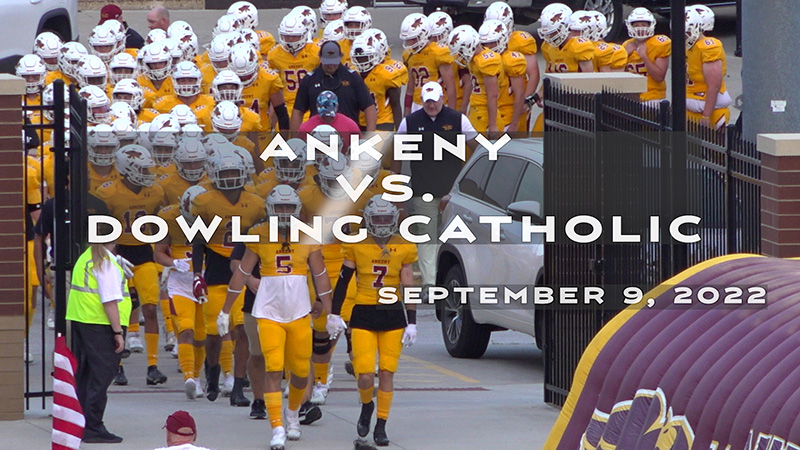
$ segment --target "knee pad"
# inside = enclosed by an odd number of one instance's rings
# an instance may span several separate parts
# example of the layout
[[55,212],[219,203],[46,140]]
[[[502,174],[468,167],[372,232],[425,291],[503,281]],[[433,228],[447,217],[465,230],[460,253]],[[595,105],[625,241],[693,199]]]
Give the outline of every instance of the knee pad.
[[330,351],[333,346],[332,341],[328,338],[321,338],[314,335],[313,340],[313,353],[317,355],[326,355]]

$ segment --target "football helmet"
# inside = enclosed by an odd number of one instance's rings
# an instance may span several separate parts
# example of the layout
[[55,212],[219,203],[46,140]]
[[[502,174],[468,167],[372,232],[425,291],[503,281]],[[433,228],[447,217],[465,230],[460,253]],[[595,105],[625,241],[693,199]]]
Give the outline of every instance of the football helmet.
[[[112,100],[115,102],[127,102],[134,110],[138,111],[142,106],[144,100],[143,91],[137,80],[133,79],[123,79],[114,85],[112,93]],[[134,124],[137,121],[133,121]]]
[[298,52],[303,49],[307,42],[307,27],[302,16],[298,13],[288,13],[281,21],[279,27],[279,43],[284,50],[293,54]]
[[332,199],[340,199],[345,198],[347,194],[337,179],[341,174],[349,181],[353,180],[353,174],[349,159],[339,152],[336,159],[329,156],[323,159],[319,167],[319,177],[320,187],[323,193],[328,197]]
[[247,28],[241,28],[239,31],[239,35],[237,39],[237,43],[245,43],[253,47],[256,52],[260,54],[260,39],[258,35],[254,30]]
[[[317,139],[325,145],[329,145],[331,140],[331,135],[336,135],[338,139],[338,151],[342,152],[344,144],[342,138],[338,134],[337,130],[330,125],[323,124],[317,126],[311,131],[310,135]],[[326,156],[323,152],[315,152],[315,163],[318,167]]]
[[148,152],[152,150],[150,139],[150,135],[149,131],[151,127],[151,123],[143,122],[138,127],[136,133],[136,144],[143,146],[148,149]]
[[514,20],[513,11],[507,3],[500,1],[494,1],[487,8],[484,15],[484,20],[499,20],[504,24],[509,34],[514,31]]
[[403,48],[413,53],[418,52],[428,44],[428,36],[429,28],[427,18],[424,14],[418,13],[412,13],[405,17],[402,22],[399,36],[402,42]]
[[244,43],[240,43],[233,46],[228,58],[228,69],[233,71],[241,80],[243,87],[249,86],[255,81],[258,71],[258,55],[254,48],[248,44]]
[[115,162],[115,153],[120,147],[120,141],[117,136],[113,127],[106,124],[100,124],[87,129],[87,160],[92,164],[96,166],[112,166]]
[[87,100],[87,119],[89,122],[97,124],[102,123],[107,123],[111,120],[110,101],[103,90],[99,87],[94,85],[89,85],[80,89],[79,95]]
[[179,175],[188,181],[192,182],[200,180],[205,175],[205,164],[207,160],[207,154],[204,146],[200,139],[194,138],[183,137],[177,147],[174,157]]
[[25,79],[27,94],[37,94],[44,88],[47,68],[41,57],[36,54],[26,54],[16,63],[16,75]]
[[540,27],[538,31],[540,38],[553,47],[559,47],[566,41],[569,36],[569,19],[572,14],[572,10],[566,5],[559,3],[554,3],[545,7],[541,14],[539,19]]
[[92,55],[87,55],[80,59],[76,67],[76,78],[80,87],[84,87],[90,85],[99,86],[103,91],[106,88],[108,79],[108,70],[106,65],[98,56]]
[[446,40],[453,28],[453,21],[450,15],[442,11],[435,11],[428,16],[428,22],[429,26],[428,35],[429,40],[435,42]]
[[180,59],[183,61],[194,62],[199,47],[199,43],[196,34],[188,30],[182,30],[176,35],[169,38],[177,40],[177,46],[181,53]]
[[156,133],[162,130],[170,130],[174,131],[180,129],[180,125],[176,118],[170,114],[159,114],[151,121],[148,129],[149,135],[149,139],[152,140],[155,136]]
[[254,175],[256,172],[253,157],[247,150],[240,146],[234,145],[232,149],[242,160],[245,167],[248,175]]
[[181,48],[177,39],[172,38],[168,38],[158,42],[156,45],[162,45],[166,46],[171,57],[171,63],[172,67],[176,66],[182,60],[183,56],[183,52]]
[[295,189],[288,185],[284,184],[279,184],[272,189],[267,196],[266,203],[267,217],[277,217],[279,227],[288,227],[291,222],[291,216],[299,220],[302,204],[300,198]]
[[285,156],[274,157],[274,163],[277,179],[286,183],[300,183],[305,177],[306,173],[305,168],[307,160],[306,143],[302,140],[297,138],[293,138],[286,141],[287,144],[292,150],[297,157],[293,160]]
[[338,42],[345,38],[344,31],[344,22],[340,19],[328,22],[323,31],[322,38],[322,42],[329,41],[333,41]]
[[498,53],[502,53],[506,50],[509,38],[509,36],[505,26],[500,20],[485,20],[479,30],[479,43],[489,48]]
[[228,68],[228,57],[231,51],[231,49],[237,42],[239,35],[235,33],[226,33],[215,36],[212,40],[208,48],[208,56],[214,69],[217,73]]
[[230,141],[235,140],[240,130],[242,123],[239,107],[231,101],[222,101],[217,104],[213,110],[211,119],[213,128],[215,132],[221,134]]
[[448,45],[451,55],[454,56],[455,62],[461,67],[467,67],[474,56],[479,44],[479,35],[477,31],[469,25],[460,25],[453,29],[448,38]]
[[399,212],[396,206],[392,203],[385,200],[378,194],[370,198],[364,208],[363,214],[368,234],[378,238],[387,238],[393,235],[397,231],[398,227]]
[[240,27],[242,26],[240,21],[235,15],[227,14],[222,16],[218,19],[214,29],[213,28],[212,35],[214,37],[228,33],[237,32]]
[[238,1],[232,4],[231,4],[227,11],[227,14],[237,18],[243,27],[253,29],[253,30],[257,29],[259,24],[258,19],[258,12],[256,7],[252,3],[245,1]]
[[153,29],[145,36],[145,44],[152,44],[163,40],[168,38],[167,32],[161,29]]
[[74,79],[75,77],[75,67],[82,56],[90,54],[84,45],[77,42],[70,41],[65,43],[61,48],[61,53],[59,59],[59,66],[62,73]]
[[320,14],[320,21],[326,25],[336,20],[340,20],[348,7],[348,3],[347,0],[323,0],[319,8]]
[[144,72],[146,76],[152,80],[164,80],[170,74],[172,62],[172,56],[169,48],[165,45],[153,45],[151,44],[140,50],[144,52],[142,60],[144,65]]
[[126,34],[127,30],[124,24],[117,20],[113,19],[109,19],[102,24],[111,29],[114,33],[116,37],[116,44],[115,55],[125,51],[126,45]]
[[167,32],[167,36],[172,38],[176,38],[180,39],[184,32],[193,33],[193,29],[191,25],[187,22],[182,20],[178,20],[171,23],[168,27]]
[[685,32],[686,36],[685,45],[687,50],[692,48],[703,33],[704,22],[704,18],[697,10],[692,8],[693,9],[687,9],[685,15]]
[[215,150],[214,156],[209,159],[210,170],[208,174],[211,180],[215,185],[217,189],[224,190],[230,190],[242,188],[246,184],[248,175],[244,160],[235,150],[236,146],[229,143],[218,146]]
[[[643,7],[637,7],[632,10],[626,20],[627,29],[630,37],[637,39],[648,39],[654,35],[656,22],[655,18],[649,10]],[[633,26],[637,22],[645,22],[648,24],[644,26]]]
[[607,24],[607,20],[604,14],[597,11],[587,11],[587,13],[592,19],[589,26],[590,32],[590,36],[587,38],[593,41],[599,41],[603,40],[608,33],[609,30]]
[[63,42],[57,35],[51,32],[43,32],[36,36],[33,50],[43,61],[48,71],[54,71],[59,70],[59,59]]
[[361,6],[355,6],[347,9],[342,17],[345,27],[345,38],[352,40],[362,33],[366,30],[372,27],[372,20],[371,15],[367,9]]
[[115,55],[111,60],[109,64],[109,76],[112,83],[116,84],[125,79],[135,80],[138,75],[138,66],[136,60],[129,53],[123,52]]
[[92,55],[99,57],[104,63],[108,63],[120,50],[117,43],[117,37],[115,31],[103,23],[94,27],[88,38],[89,49]]
[[113,102],[111,105],[111,113],[113,117],[111,119],[112,122],[117,119],[122,118],[126,119],[132,123],[137,122],[137,115],[133,108],[126,102],[120,101],[118,102]]
[[380,48],[380,44],[368,30],[354,39],[350,51],[350,58],[353,68],[360,73],[365,73],[370,71],[384,60],[384,55]]
[[236,103],[242,101],[242,94],[243,86],[237,74],[230,70],[221,70],[215,77],[212,82],[211,92],[216,102],[229,101]]
[[181,129],[188,124],[197,124],[197,119],[196,115],[192,109],[188,106],[184,104],[178,104],[171,109],[169,113],[175,117],[180,125]]
[[203,129],[197,124],[188,123],[188,124],[182,126],[181,131],[184,138],[190,138],[202,140],[204,133]]
[[712,9],[705,5],[701,4],[695,4],[697,5],[686,6],[686,9],[693,9],[702,17],[703,21],[702,32],[708,32],[713,31],[715,23],[715,15]]
[[364,34],[368,34],[370,36],[376,41],[384,60],[385,60],[389,52],[389,47],[388,40],[384,32],[376,28],[372,28],[365,31]]
[[[42,93],[42,105],[52,107],[54,103],[54,83],[49,83],[44,89]],[[63,91],[64,97],[64,104],[65,118],[69,118],[69,95],[70,91],[65,84]],[[51,122],[54,120],[54,111],[51,109],[44,109],[43,114],[46,119]]]
[[373,183],[381,168],[381,161],[374,158],[364,151],[359,156],[358,160],[352,162],[354,169],[357,169],[361,178],[367,175],[373,176]]
[[152,170],[155,166],[149,150],[141,145],[131,144],[120,148],[115,154],[116,166],[117,171],[130,182],[135,185],[147,187],[153,185],[156,175]]
[[193,202],[196,197],[208,191],[203,187],[199,185],[194,185],[187,188],[182,195],[180,199],[180,211],[185,220],[190,224],[194,222],[196,218],[191,212]]
[[195,96],[201,93],[202,74],[199,68],[192,62],[188,61],[182,61],[174,67],[172,72],[173,88],[176,95],[182,97],[190,97]]
[[571,32],[580,32],[579,36],[590,39],[593,33],[592,23],[595,19],[590,15],[588,11],[582,10],[578,10],[573,12],[569,19],[569,28]]
[[318,31],[317,19],[316,14],[313,9],[307,6],[302,5],[296,7],[291,10],[290,14],[297,14],[301,17],[302,21],[306,27],[307,35],[307,40],[310,42],[317,35]]
[[136,141],[137,135],[136,129],[134,127],[132,122],[125,118],[118,118],[112,122],[111,125],[118,139],[121,146],[132,144]]
[[155,163],[160,166],[167,166],[172,162],[175,151],[178,145],[177,141],[178,137],[179,129],[173,128],[165,128],[155,133],[150,139],[152,150],[152,157]]

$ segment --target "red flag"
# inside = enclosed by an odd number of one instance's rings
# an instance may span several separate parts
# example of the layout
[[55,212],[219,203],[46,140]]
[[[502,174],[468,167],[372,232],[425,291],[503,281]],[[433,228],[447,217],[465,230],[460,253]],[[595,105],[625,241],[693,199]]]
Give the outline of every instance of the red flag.
[[53,391],[54,395],[53,408],[52,450],[79,449],[84,432],[85,420],[76,392],[75,373],[77,369],[77,361],[67,346],[65,336],[59,336],[56,340],[54,354],[54,370]]

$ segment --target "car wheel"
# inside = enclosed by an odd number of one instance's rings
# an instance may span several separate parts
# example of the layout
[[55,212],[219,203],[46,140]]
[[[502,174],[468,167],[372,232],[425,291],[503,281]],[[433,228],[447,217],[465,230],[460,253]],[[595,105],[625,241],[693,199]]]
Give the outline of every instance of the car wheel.
[[615,40],[623,26],[624,18],[622,17],[623,9],[622,0],[579,0],[575,5],[577,9],[590,10],[598,11],[605,15],[609,28],[609,32],[605,39],[610,42]]
[[[441,326],[444,343],[447,350],[450,355],[457,358],[480,358],[486,351],[491,333],[490,329],[487,325],[478,324],[473,320],[469,304],[461,304],[459,295],[451,294],[443,303]],[[454,287],[462,286],[466,284],[464,275],[460,266],[453,266],[447,273],[444,283],[452,294]]]

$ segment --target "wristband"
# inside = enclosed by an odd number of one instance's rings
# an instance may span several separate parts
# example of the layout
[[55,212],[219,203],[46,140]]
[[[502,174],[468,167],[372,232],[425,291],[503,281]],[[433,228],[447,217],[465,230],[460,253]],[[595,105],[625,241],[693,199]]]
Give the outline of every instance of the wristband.
[[227,291],[230,293],[237,294],[237,295],[241,293],[241,291],[238,291],[233,289],[229,287],[228,286]]
[[321,276],[327,273],[327,268],[324,268],[322,272],[312,275],[315,277]]
[[416,324],[416,310],[414,309],[408,309],[407,312],[408,323],[411,324]]
[[251,274],[251,272],[246,272],[241,268],[241,264],[240,263],[237,267],[239,271],[245,275],[246,276],[250,276]]
[[333,291],[334,290],[330,289],[327,291],[316,294],[319,296],[320,296],[332,293]]
[[123,331],[113,331],[112,329],[112,331],[115,336],[119,335],[117,336],[121,336],[123,335]]

